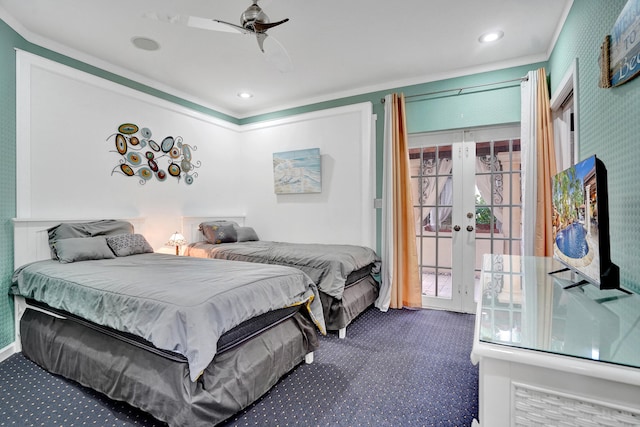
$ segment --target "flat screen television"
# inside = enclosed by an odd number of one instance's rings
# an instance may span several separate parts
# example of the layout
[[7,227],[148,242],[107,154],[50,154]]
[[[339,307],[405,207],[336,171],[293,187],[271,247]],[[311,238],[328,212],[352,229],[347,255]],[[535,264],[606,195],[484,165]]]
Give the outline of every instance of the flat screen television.
[[610,256],[610,247],[607,172],[603,162],[595,156],[591,156],[552,177],[553,229],[554,255],[565,267],[577,273],[581,279],[571,286],[576,286],[590,283],[602,289],[619,289],[619,267],[612,262]]

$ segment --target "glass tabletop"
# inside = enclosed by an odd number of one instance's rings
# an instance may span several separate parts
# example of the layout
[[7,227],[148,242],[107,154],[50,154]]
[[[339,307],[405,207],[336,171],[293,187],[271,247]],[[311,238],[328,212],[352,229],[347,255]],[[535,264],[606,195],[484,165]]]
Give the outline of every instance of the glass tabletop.
[[581,279],[569,271],[562,271],[563,265],[552,258],[518,256],[514,255],[484,255],[481,275],[482,295],[480,302],[480,320],[479,341],[635,367],[640,367],[640,295],[626,293],[619,290],[601,290],[591,284],[565,289],[569,285],[577,282]]

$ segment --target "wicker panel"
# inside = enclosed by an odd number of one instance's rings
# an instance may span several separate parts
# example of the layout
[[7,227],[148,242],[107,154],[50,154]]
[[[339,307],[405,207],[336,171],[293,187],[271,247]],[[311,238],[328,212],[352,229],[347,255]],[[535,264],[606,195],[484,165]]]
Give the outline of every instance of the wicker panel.
[[514,408],[515,426],[532,427],[547,426],[570,427],[609,427],[640,426],[640,413],[634,412],[597,403],[580,400],[578,396],[574,397],[529,388],[514,384]]

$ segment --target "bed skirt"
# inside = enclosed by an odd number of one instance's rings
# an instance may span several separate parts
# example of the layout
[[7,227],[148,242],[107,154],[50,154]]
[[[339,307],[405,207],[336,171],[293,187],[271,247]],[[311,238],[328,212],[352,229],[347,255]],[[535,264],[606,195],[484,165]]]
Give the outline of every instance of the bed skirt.
[[341,300],[332,297],[320,291],[320,298],[322,303],[326,326],[327,330],[335,331],[345,328],[355,318],[375,302],[379,293],[379,284],[371,275],[367,275],[357,281],[346,286]]
[[20,322],[23,355],[48,371],[76,381],[82,385],[98,391],[115,400],[126,402],[173,426],[211,426],[221,422],[254,402],[271,388],[285,374],[302,362],[306,354],[318,347],[317,331],[311,321],[300,312],[226,352],[218,354],[195,383],[191,381],[186,359],[179,355],[169,356],[158,351],[150,351],[118,338],[112,334],[105,334],[71,320],[54,317],[40,311],[27,309]]

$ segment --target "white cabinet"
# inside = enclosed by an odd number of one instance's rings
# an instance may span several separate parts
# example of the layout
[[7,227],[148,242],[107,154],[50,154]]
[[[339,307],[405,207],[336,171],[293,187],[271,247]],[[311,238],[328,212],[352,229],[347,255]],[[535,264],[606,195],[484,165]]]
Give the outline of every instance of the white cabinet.
[[552,276],[547,273],[562,267],[552,259],[488,254],[483,261],[482,283],[487,292],[478,304],[474,342],[471,358],[474,363],[479,363],[479,424],[483,427],[548,426],[640,426],[640,295],[628,295],[618,290],[602,291],[591,285],[564,290],[564,286],[572,280],[570,272]]

